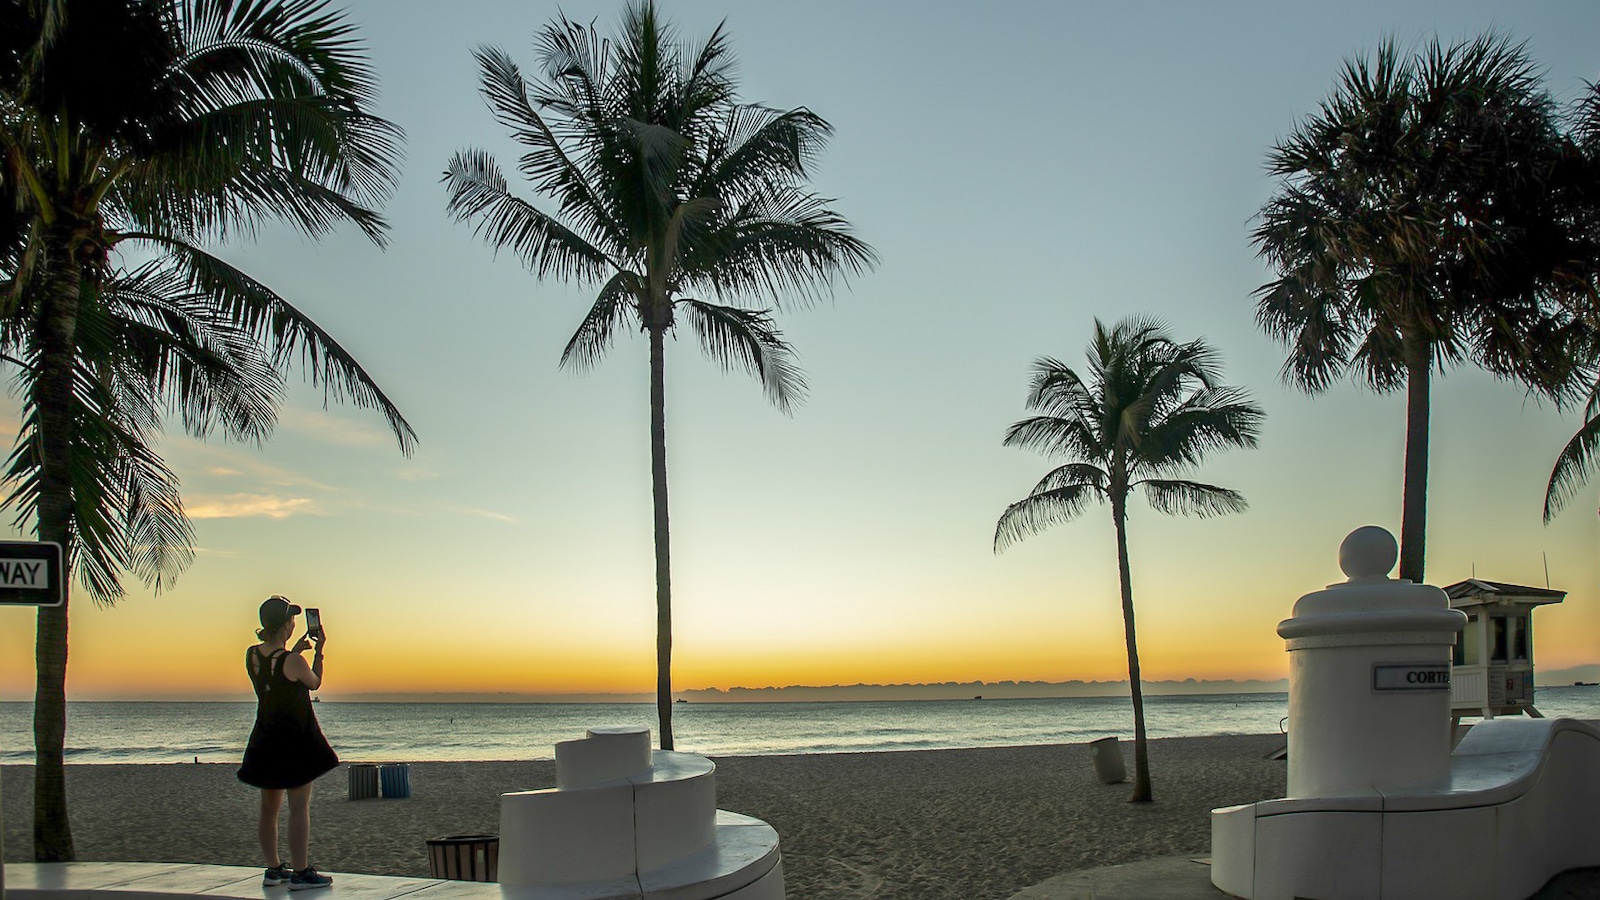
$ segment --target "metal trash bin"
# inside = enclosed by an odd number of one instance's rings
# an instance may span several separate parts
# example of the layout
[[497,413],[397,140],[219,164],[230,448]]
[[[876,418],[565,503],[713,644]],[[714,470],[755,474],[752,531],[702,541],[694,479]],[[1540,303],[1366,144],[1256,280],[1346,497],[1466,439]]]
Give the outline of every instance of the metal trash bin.
[[378,767],[374,764],[353,764],[348,767],[349,787],[349,799],[352,801],[377,798],[379,794],[379,774]]
[[411,788],[409,776],[409,764],[403,763],[383,764],[377,768],[381,787],[381,796],[386,799],[402,799],[411,797]]
[[1124,760],[1116,737],[1106,737],[1090,742],[1091,757],[1096,776],[1101,783],[1110,784],[1126,781],[1126,772]]
[[432,877],[444,879],[486,882],[498,881],[498,836],[494,834],[467,834],[426,840]]

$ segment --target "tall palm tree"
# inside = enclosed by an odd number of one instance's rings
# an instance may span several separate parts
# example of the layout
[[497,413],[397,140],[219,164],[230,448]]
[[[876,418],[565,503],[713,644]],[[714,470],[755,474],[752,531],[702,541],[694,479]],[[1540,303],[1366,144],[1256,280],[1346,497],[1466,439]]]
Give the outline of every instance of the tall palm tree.
[[[827,122],[805,108],[782,110],[737,101],[727,38],[722,25],[695,48],[683,43],[648,0],[628,8],[616,39],[560,17],[537,32],[540,75],[530,84],[503,51],[486,47],[475,50],[485,99],[502,125],[527,149],[517,166],[551,207],[546,210],[513,194],[495,160],[482,149],[456,153],[444,175],[451,213],[494,247],[514,251],[539,278],[554,277],[600,285],[596,299],[562,354],[561,365],[594,366],[623,327],[647,333],[650,357],[650,420],[657,618],[657,698],[661,747],[673,749],[671,679],[671,588],[664,396],[665,341],[681,315],[694,331],[702,351],[726,369],[742,368],[760,379],[770,400],[786,412],[804,391],[801,373],[771,314],[786,298],[815,299],[839,276],[863,273],[875,256],[824,199],[806,189],[810,168],[832,131]],[[735,305],[753,296],[767,297],[774,308]]]
[[1253,242],[1279,276],[1258,290],[1257,320],[1263,329],[1289,346],[1284,378],[1309,393],[1319,393],[1348,371],[1378,392],[1407,390],[1407,422],[1399,576],[1419,583],[1424,577],[1426,506],[1431,378],[1449,366],[1469,361],[1559,402],[1572,395],[1586,329],[1560,297],[1571,285],[1530,257],[1546,211],[1544,186],[1560,147],[1555,111],[1524,48],[1492,35],[1446,47],[1435,40],[1410,56],[1386,41],[1373,59],[1348,61],[1334,93],[1269,154],[1268,170],[1280,180],[1278,191],[1262,209]]
[[[80,584],[98,604],[113,603],[122,593],[119,572],[129,570],[159,589],[193,556],[175,477],[152,446],[165,414],[176,411],[186,431],[261,441],[273,427],[284,370],[297,362],[331,397],[381,411],[407,453],[415,436],[399,412],[350,354],[291,303],[202,247],[277,219],[315,236],[349,221],[381,245],[385,224],[371,207],[393,188],[399,131],[368,113],[374,82],[350,25],[317,0],[19,0],[0,11],[0,289],[0,353],[18,370],[23,425],[8,469],[9,503],[41,540],[60,543]],[[74,858],[63,770],[68,606],[39,611],[36,642],[34,857],[45,862]]]
[[1221,385],[1217,355],[1201,341],[1177,344],[1157,321],[1134,317],[1107,328],[1097,319],[1088,352],[1088,379],[1052,357],[1035,361],[1026,406],[1038,414],[1010,425],[1002,442],[1070,460],[1047,473],[1024,498],[1008,506],[997,522],[993,546],[998,553],[1017,540],[1076,517],[1092,499],[1109,503],[1117,540],[1118,567],[1135,730],[1135,780],[1132,801],[1152,800],[1126,526],[1128,495],[1133,488],[1140,487],[1150,505],[1162,513],[1208,516],[1246,510],[1246,499],[1236,491],[1183,478],[1208,452],[1233,447],[1255,448],[1263,413],[1241,389]]
[[[1542,217],[1550,234],[1538,235],[1537,244],[1559,263],[1551,268],[1567,277],[1560,282],[1571,287],[1569,305],[1594,334],[1600,333],[1600,84],[1591,84],[1573,107],[1564,155],[1552,181],[1553,210]],[[1582,408],[1584,422],[1557,456],[1547,486],[1543,518],[1547,524],[1576,494],[1600,462],[1600,378],[1591,377]],[[1591,364],[1600,360],[1600,340],[1574,354]]]

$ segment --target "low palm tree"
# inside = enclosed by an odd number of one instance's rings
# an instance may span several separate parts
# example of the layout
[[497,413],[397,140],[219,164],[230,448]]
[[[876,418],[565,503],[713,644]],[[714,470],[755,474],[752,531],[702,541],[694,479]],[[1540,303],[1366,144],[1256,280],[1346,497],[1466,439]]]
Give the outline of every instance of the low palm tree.
[[[531,85],[503,51],[478,48],[483,95],[498,119],[526,149],[518,167],[551,207],[547,210],[512,193],[496,161],[482,149],[456,153],[444,175],[451,213],[493,247],[513,251],[540,278],[552,277],[599,285],[597,297],[561,356],[561,364],[585,369],[599,361],[621,329],[640,328],[648,337],[651,453],[657,621],[657,699],[661,748],[673,749],[671,678],[672,609],[665,415],[665,343],[681,316],[695,333],[702,352],[726,369],[742,368],[761,380],[769,399],[786,412],[804,391],[801,371],[771,314],[786,298],[813,299],[839,276],[863,273],[875,257],[824,199],[806,189],[811,167],[832,131],[829,123],[805,108],[782,110],[737,101],[728,41],[722,25],[694,48],[680,41],[649,0],[628,8],[615,40],[560,16],[537,34],[541,72]],[[764,296],[773,308],[737,305]]]
[[[385,224],[372,208],[394,185],[399,131],[369,113],[374,81],[348,23],[318,0],[21,0],[0,9],[0,344],[20,384],[23,423],[7,473],[10,504],[41,540],[60,543],[77,581],[98,604],[121,597],[121,572],[130,571],[159,590],[193,558],[176,478],[154,450],[154,439],[169,412],[191,433],[263,441],[274,425],[285,370],[298,363],[328,394],[383,413],[406,453],[415,439],[409,424],[353,357],[303,313],[264,285],[203,249],[208,241],[249,234],[265,222],[283,221],[313,236],[351,222],[381,245]],[[40,861],[71,860],[74,853],[63,778],[68,605],[39,611],[36,642],[34,849]]]
[[1151,506],[1162,513],[1207,516],[1244,511],[1248,503],[1237,491],[1183,478],[1208,452],[1233,447],[1255,448],[1263,413],[1241,389],[1220,385],[1220,369],[1215,353],[1201,341],[1177,344],[1157,321],[1131,317],[1108,329],[1097,318],[1088,352],[1088,379],[1052,357],[1035,361],[1026,406],[1038,414],[1010,425],[1002,443],[1070,460],[1047,473],[1024,498],[1008,506],[997,522],[993,546],[998,553],[1015,541],[1076,517],[1090,501],[1108,502],[1116,533],[1120,589],[1135,729],[1135,779],[1132,801],[1152,800],[1126,523],[1129,493],[1138,486]]
[[1333,94],[1270,153],[1268,167],[1280,188],[1262,209],[1253,242],[1279,276],[1258,290],[1257,320],[1263,329],[1289,347],[1283,377],[1308,393],[1320,393],[1348,371],[1377,392],[1407,391],[1407,418],[1399,577],[1421,583],[1424,573],[1431,380],[1449,366],[1470,362],[1559,402],[1571,397],[1582,373],[1589,327],[1567,301],[1575,286],[1559,259],[1548,256],[1551,218],[1547,182],[1562,152],[1557,116],[1523,47],[1492,35],[1446,47],[1435,40],[1411,56],[1385,41],[1374,58],[1349,61]]

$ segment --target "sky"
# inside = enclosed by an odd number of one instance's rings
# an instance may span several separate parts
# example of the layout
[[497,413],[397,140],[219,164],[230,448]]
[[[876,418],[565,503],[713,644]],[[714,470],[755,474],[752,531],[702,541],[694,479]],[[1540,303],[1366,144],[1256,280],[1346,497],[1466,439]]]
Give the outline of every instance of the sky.
[[[1150,680],[1284,678],[1288,659],[1275,629],[1299,596],[1339,580],[1338,542],[1360,524],[1399,528],[1405,402],[1344,382],[1313,398],[1281,383],[1282,348],[1255,327],[1252,292],[1272,276],[1249,244],[1251,218],[1273,191],[1265,154],[1331,91],[1343,60],[1373,51],[1381,39],[1454,41],[1494,29],[1525,41],[1563,102],[1600,76],[1600,6],[1589,2],[1159,3],[670,0],[661,6],[687,37],[700,38],[725,19],[738,58],[742,100],[813,109],[837,129],[812,183],[880,254],[881,265],[816,306],[787,306],[778,319],[808,375],[809,399],[787,417],[743,374],[725,375],[687,339],[668,346],[667,402],[677,687],[1126,678],[1113,534],[1106,506],[995,555],[995,518],[1058,461],[1000,446],[1005,426],[1021,417],[1030,362],[1046,354],[1080,366],[1095,318],[1156,315],[1181,339],[1204,337],[1267,413],[1259,449],[1215,454],[1194,475],[1243,492],[1251,510],[1219,519],[1167,518],[1134,501],[1129,536],[1143,675]],[[447,216],[440,173],[458,149],[487,148],[511,171],[517,150],[480,100],[472,48],[499,45],[530,71],[533,32],[559,12],[551,2],[361,0],[348,6],[382,83],[378,112],[407,131],[404,175],[385,213],[392,229],[386,251],[349,229],[315,242],[282,227],[216,250],[293,301],[357,356],[417,429],[418,451],[405,459],[375,413],[334,406],[296,379],[273,441],[261,448],[167,433],[159,449],[181,477],[199,554],[175,586],[156,596],[134,581],[115,608],[72,605],[69,697],[249,696],[241,664],[261,599],[274,592],[322,610],[329,635],[326,697],[369,692],[646,692],[655,685],[646,341],[625,335],[595,371],[575,374],[556,365],[596,286],[538,280],[509,254],[496,254]],[[1468,368],[1434,382],[1427,580],[1441,585],[1472,577],[1543,586],[1571,592],[1536,615],[1537,663],[1544,671],[1600,662],[1600,478],[1548,527],[1539,514],[1551,463],[1580,420]],[[31,697],[34,611],[0,608],[0,699]],[[612,31],[623,5],[585,0],[558,9]],[[0,432],[16,434],[15,399],[0,408]]]

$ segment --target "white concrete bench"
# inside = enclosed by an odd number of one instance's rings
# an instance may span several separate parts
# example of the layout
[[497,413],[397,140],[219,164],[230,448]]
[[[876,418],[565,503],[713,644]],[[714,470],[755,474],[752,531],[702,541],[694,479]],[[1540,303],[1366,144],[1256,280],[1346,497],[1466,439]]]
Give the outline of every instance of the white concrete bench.
[[1553,876],[1568,870],[1600,865],[1600,731],[1575,720],[1498,719],[1477,724],[1454,751],[1448,777],[1402,790],[1376,789],[1365,795],[1280,799],[1216,810],[1213,814],[1213,877],[1218,887],[1235,896],[1267,900],[1305,895],[1330,898],[1452,898],[1456,900],[1518,900],[1533,894]]

